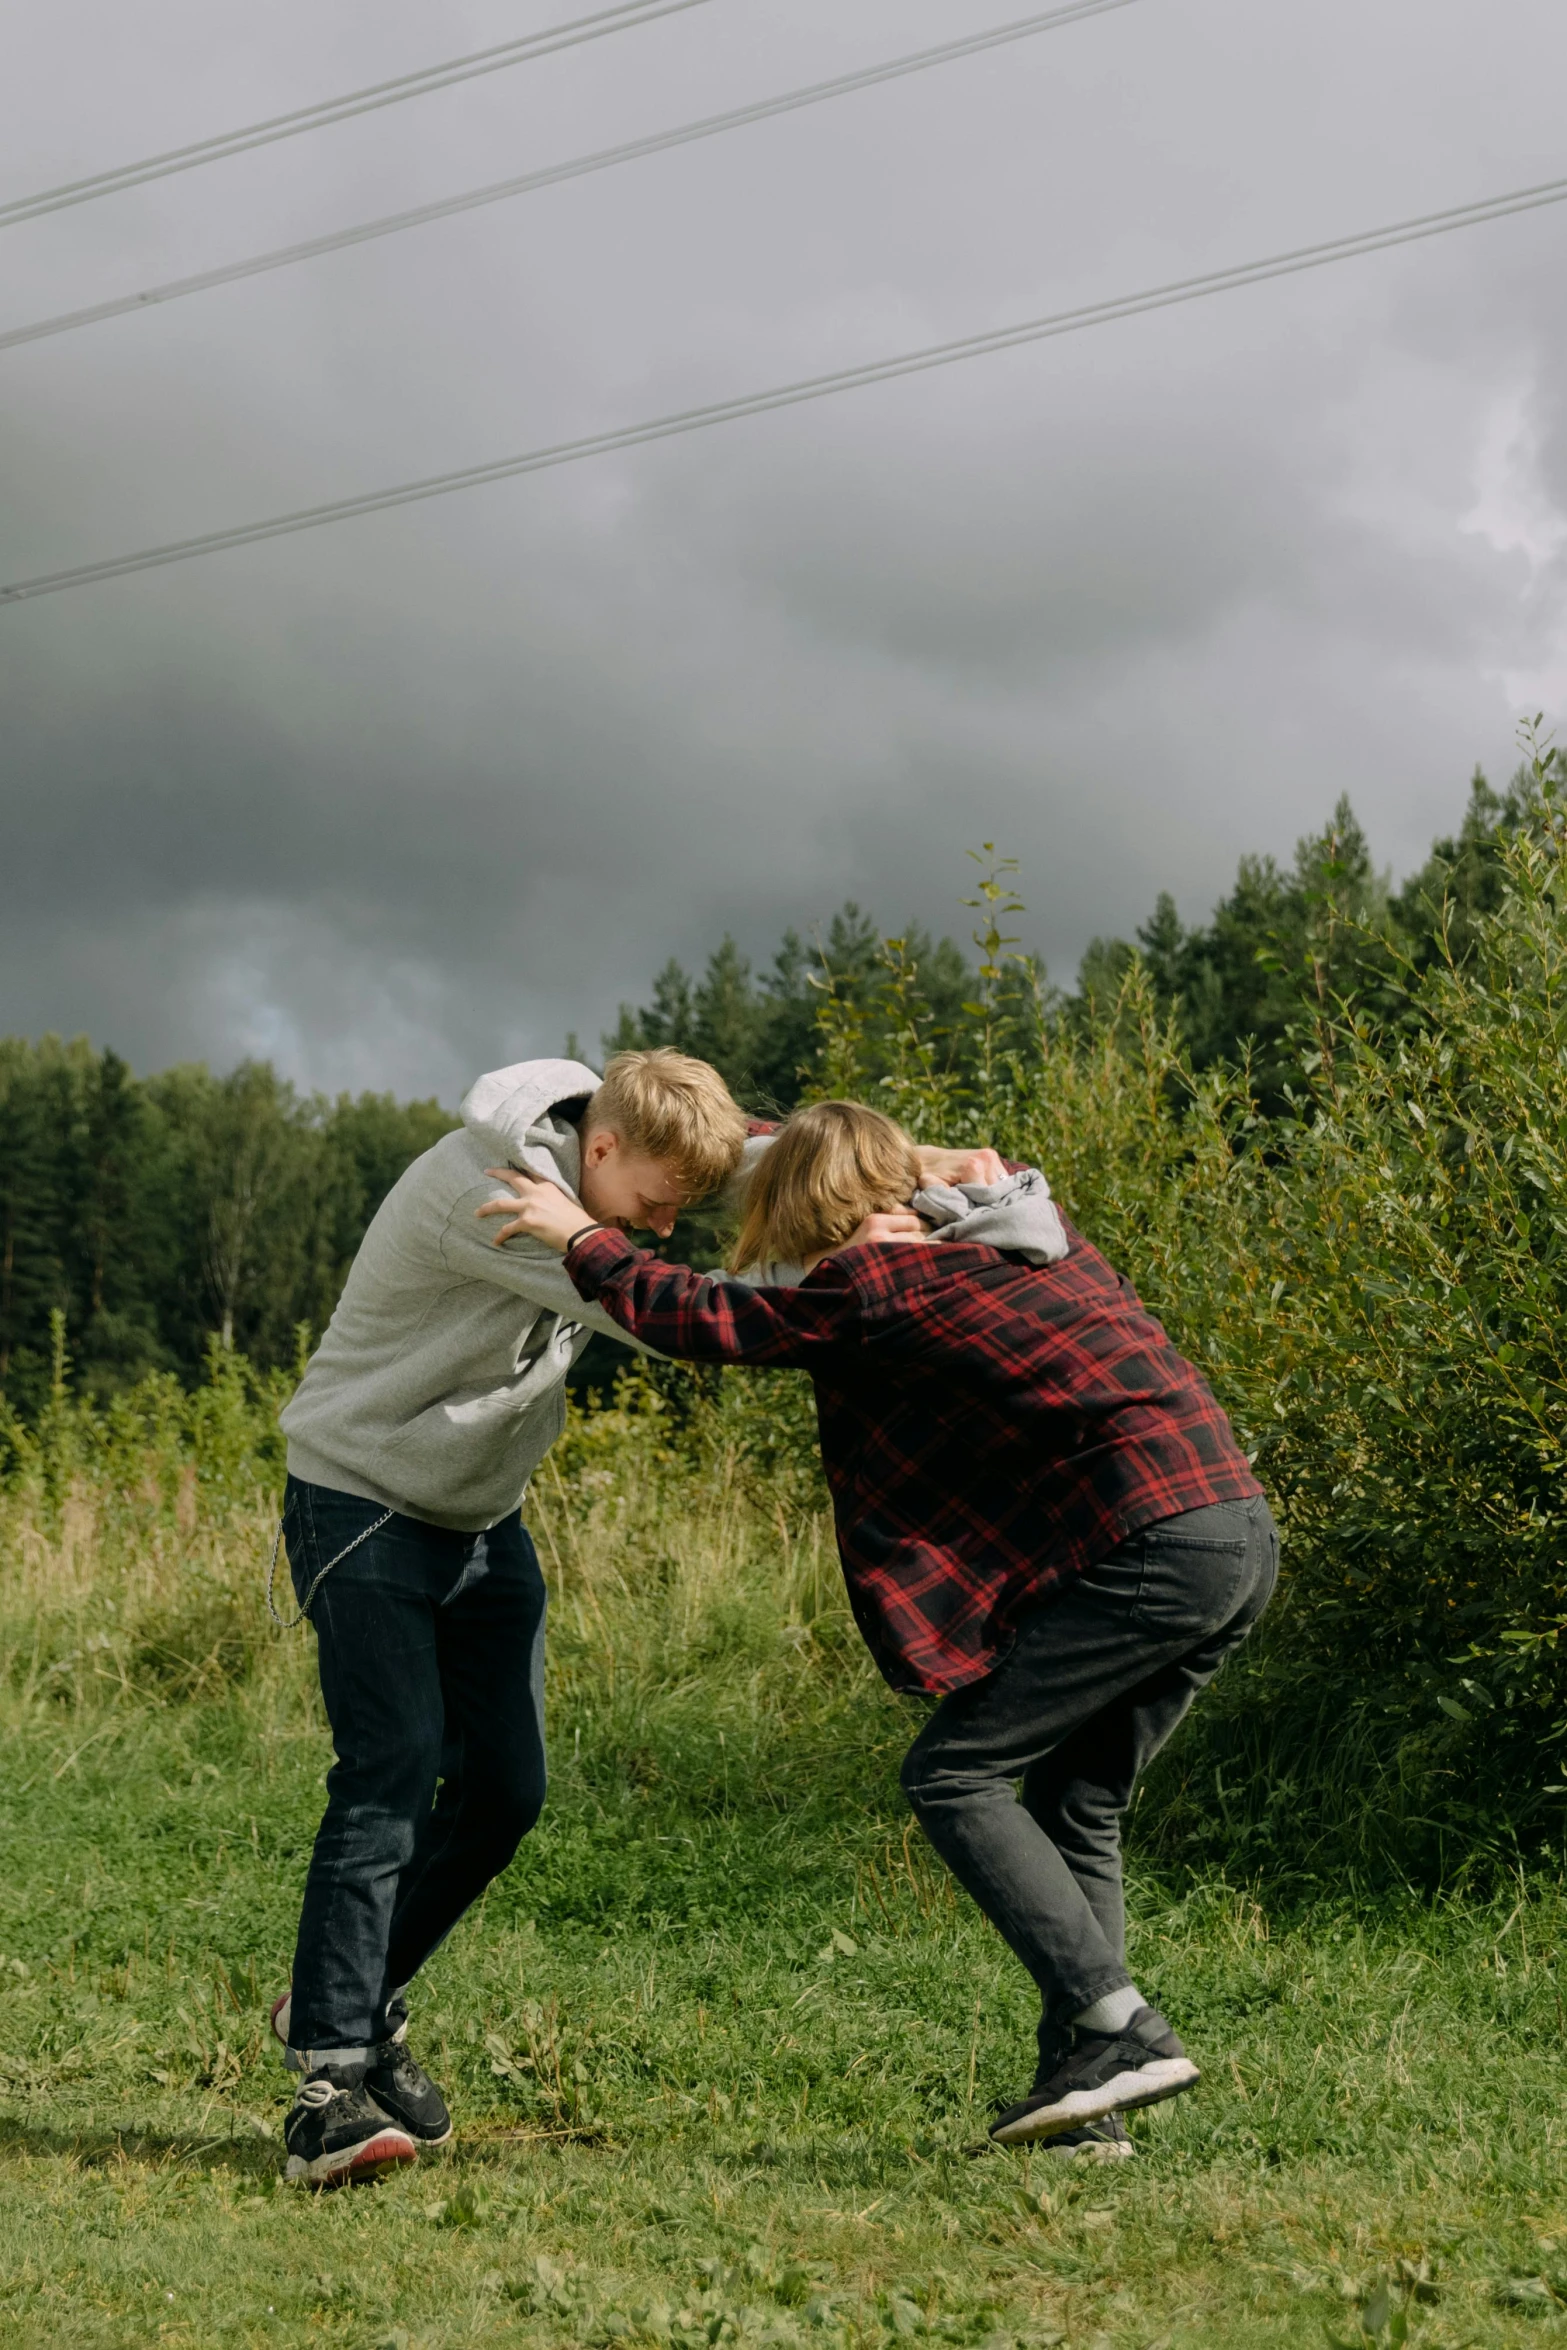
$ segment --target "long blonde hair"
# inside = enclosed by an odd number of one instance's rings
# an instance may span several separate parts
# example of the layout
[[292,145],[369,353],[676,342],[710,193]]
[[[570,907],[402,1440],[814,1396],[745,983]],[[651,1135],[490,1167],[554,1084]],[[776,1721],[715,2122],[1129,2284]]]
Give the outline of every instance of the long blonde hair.
[[920,1184],[919,1168],[911,1143],[901,1128],[883,1113],[852,1101],[823,1101],[796,1111],[785,1121],[748,1182],[741,1226],[728,1261],[735,1273],[772,1262],[798,1263],[842,1245],[866,1215],[905,1204]]

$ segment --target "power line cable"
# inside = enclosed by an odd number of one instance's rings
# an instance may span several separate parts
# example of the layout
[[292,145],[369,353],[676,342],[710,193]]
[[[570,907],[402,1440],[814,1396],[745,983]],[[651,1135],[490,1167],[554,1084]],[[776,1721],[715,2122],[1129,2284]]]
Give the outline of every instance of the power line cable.
[[740,128],[1135,4],[1135,0],[1075,0],[1075,3],[748,105],[377,219],[161,283],[150,288],[0,332],[0,351],[96,324],[355,246]]
[[494,461],[2,585],[0,603],[12,603],[147,570],[669,438],[1009,349],[1566,201],[1567,178],[1521,190],[948,342],[536,449]]
[[624,0],[621,5],[328,100],[0,205],[0,229],[36,218],[390,106],[707,4],[710,0]]

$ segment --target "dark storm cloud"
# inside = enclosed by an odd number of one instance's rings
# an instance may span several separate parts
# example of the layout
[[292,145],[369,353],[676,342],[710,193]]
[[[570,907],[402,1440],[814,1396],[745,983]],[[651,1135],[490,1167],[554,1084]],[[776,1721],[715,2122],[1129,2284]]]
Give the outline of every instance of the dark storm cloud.
[[[1406,866],[1455,814],[1474,759],[1505,769],[1518,708],[1567,699],[1566,214],[1543,214],[677,443],[0,613],[6,856],[0,869],[0,1009],[6,1029],[84,1028],[142,1064],[268,1051],[307,1081],[457,1091],[475,1066],[596,1032],[670,951],[697,959],[727,926],[755,952],[854,893],[888,918],[957,922],[967,843],[995,837],[1026,860],[1031,934],[1063,977],[1094,930],[1130,930],[1163,885],[1200,915],[1248,847],[1283,851],[1348,788],[1384,857]],[[1332,2],[1299,18],[1229,0],[1151,0],[1009,53],[317,265],[0,358],[7,577],[485,457],[1542,178],[1562,168],[1556,115],[1567,23],[1545,0]],[[5,236],[5,318],[17,320],[750,97],[1001,17],[1004,9],[868,0],[851,11],[718,0],[667,26]],[[356,30],[290,0],[265,14],[166,0],[136,17],[84,0],[9,38],[7,193],[429,60],[431,20],[407,0]],[[504,38],[565,9],[443,11],[441,52]]]

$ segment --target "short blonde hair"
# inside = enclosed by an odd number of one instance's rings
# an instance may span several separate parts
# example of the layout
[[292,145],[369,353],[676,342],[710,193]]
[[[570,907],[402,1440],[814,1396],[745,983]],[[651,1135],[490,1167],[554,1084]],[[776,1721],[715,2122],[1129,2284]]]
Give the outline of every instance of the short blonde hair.
[[627,1147],[664,1167],[690,1199],[702,1198],[728,1181],[739,1165],[748,1124],[719,1073],[707,1063],[667,1047],[617,1052],[608,1062],[601,1083],[589,1101],[579,1126],[584,1139],[594,1130],[610,1130]]
[[796,1111],[785,1121],[748,1182],[741,1227],[730,1256],[730,1269],[737,1272],[772,1262],[798,1263],[844,1244],[866,1215],[904,1205],[919,1187],[920,1173],[913,1147],[904,1131],[885,1114],[855,1102],[827,1100]]

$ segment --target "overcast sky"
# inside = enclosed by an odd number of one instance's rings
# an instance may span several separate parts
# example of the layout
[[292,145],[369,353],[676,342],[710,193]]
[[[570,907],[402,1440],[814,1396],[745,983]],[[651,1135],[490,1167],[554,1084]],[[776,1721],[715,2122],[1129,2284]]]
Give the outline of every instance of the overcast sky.
[[[959,928],[967,846],[989,837],[1023,860],[1028,937],[1065,981],[1093,932],[1131,932],[1162,886],[1200,920],[1250,849],[1284,854],[1348,790],[1382,860],[1402,874],[1458,815],[1474,763],[1505,776],[1522,711],[1567,712],[1567,206],[696,436],[0,611],[0,1032],[86,1032],[143,1068],[268,1053],[303,1083],[457,1095],[478,1068],[595,1037],[670,953],[698,963],[727,928],[758,958],[853,895],[883,918]],[[1567,174],[1567,11],[1558,0],[1145,0],[997,53],[159,310],[0,355],[0,581],[451,468]],[[0,234],[0,328],[629,137],[1022,14],[1026,0],[709,0],[678,18]],[[563,20],[573,0],[380,0],[374,11],[314,0],[52,0],[0,24],[0,200]]]

